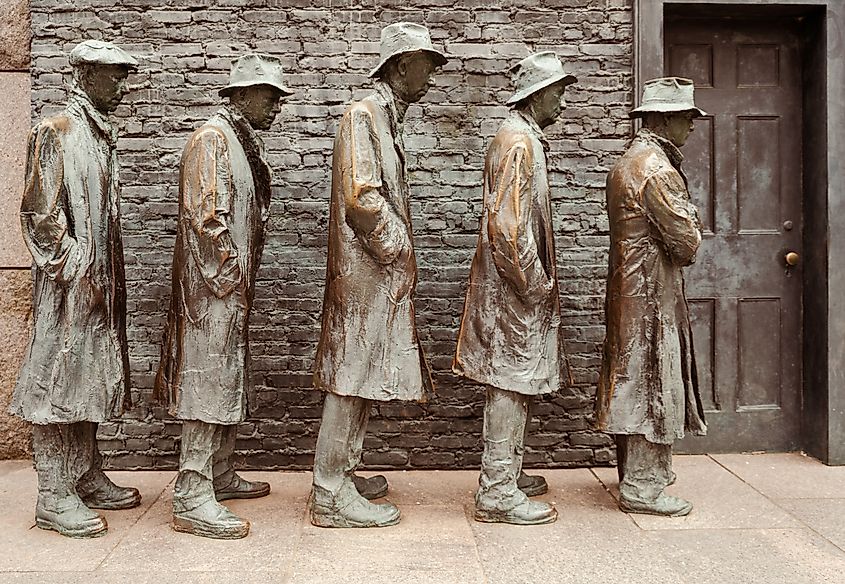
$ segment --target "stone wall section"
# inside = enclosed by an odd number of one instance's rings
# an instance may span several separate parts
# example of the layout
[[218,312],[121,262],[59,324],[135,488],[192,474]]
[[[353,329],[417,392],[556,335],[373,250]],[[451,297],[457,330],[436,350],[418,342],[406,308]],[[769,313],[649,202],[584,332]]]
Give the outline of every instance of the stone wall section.
[[265,140],[275,170],[269,235],[259,276],[251,330],[255,391],[250,397],[251,418],[240,427],[239,457],[246,466],[268,468],[309,468],[321,414],[322,395],[310,388],[310,373],[319,333],[324,278],[332,143],[338,121],[349,101],[369,94],[367,74],[377,61],[380,28],[403,19],[428,25],[435,44],[453,56],[422,103],[410,108],[405,127],[419,273],[417,300],[418,327],[434,373],[438,393],[428,404],[392,403],[375,404],[363,461],[370,468],[465,468],[479,465],[483,389],[450,373],[466,280],[476,241],[481,202],[481,172],[485,149],[508,110],[502,105],[511,93],[506,70],[534,50],[554,50],[580,80],[568,89],[564,121],[548,129],[561,294],[568,351],[575,376],[575,387],[536,403],[526,455],[526,466],[580,466],[611,463],[614,452],[607,437],[589,429],[603,333],[603,296],[608,242],[603,190],[606,171],[622,151],[631,131],[627,116],[632,100],[632,8],[627,0],[165,0],[32,0],[33,120],[60,110],[70,72],[65,53],[86,37],[110,39],[140,58],[140,71],[129,79],[134,90],[116,113],[120,130],[120,151],[133,396],[137,405],[124,422],[103,425],[100,438],[111,466],[123,468],[173,468],[180,427],[150,400],[170,293],[170,265],[176,225],[178,162],[189,133],[218,108],[217,89],[226,83],[231,60],[245,51],[261,51],[280,56],[288,72],[288,84],[296,91]]

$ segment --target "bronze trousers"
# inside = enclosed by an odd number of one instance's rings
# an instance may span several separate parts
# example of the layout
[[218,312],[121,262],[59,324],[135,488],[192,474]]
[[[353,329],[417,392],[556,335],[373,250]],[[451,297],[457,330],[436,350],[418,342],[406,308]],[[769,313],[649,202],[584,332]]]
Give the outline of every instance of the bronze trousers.
[[227,486],[233,480],[234,474],[231,458],[234,450],[237,433],[237,424],[223,425],[187,419],[183,422],[182,431],[179,472],[174,491],[173,507],[176,512],[189,511],[214,498],[215,487],[219,488]]
[[643,435],[626,435],[616,434],[616,439],[620,481],[620,496],[630,501],[645,503],[653,503],[672,481],[673,477],[671,454],[672,446],[668,444],[661,444],[649,442]]

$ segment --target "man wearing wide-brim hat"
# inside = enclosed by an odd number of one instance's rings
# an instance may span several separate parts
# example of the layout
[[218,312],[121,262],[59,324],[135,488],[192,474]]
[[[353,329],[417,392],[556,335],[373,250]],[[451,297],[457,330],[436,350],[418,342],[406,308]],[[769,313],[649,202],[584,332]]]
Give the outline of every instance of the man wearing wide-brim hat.
[[173,529],[211,538],[232,539],[247,536],[250,524],[232,513],[219,502],[234,498],[254,498],[267,495],[271,489],[266,482],[249,482],[235,473],[232,460],[238,424],[247,416],[247,396],[251,382],[248,329],[257,273],[265,240],[265,226],[270,213],[271,171],[257,130],[269,130],[280,109],[280,98],[292,94],[284,84],[280,59],[269,55],[249,54],[234,61],[229,84],[218,92],[229,101],[190,137],[181,157],[179,187],[179,214],[173,264],[171,303],[155,390],[157,398],[169,404],[169,413],[183,421],[179,472],[173,499]]
[[410,216],[410,199],[402,125],[407,108],[427,94],[436,69],[447,61],[444,55],[432,46],[426,27],[404,22],[389,25],[381,31],[381,61],[369,75],[376,79],[374,94],[350,105],[340,122],[333,151],[328,256],[321,336],[317,351],[314,376],[315,387],[326,392],[322,419],[315,455],[310,515],[313,524],[326,527],[365,527],[393,525],[399,521],[399,511],[392,503],[372,504],[361,493],[373,498],[385,494],[388,485],[382,476],[356,482],[354,472],[361,459],[362,444],[372,401],[424,400],[432,385],[415,326],[413,299],[417,277]]
[[477,248],[473,258],[453,368],[454,372],[486,386],[483,434],[484,446],[475,515],[477,521],[530,525],[554,522],[558,512],[548,503],[528,500],[528,495],[540,494],[548,490],[544,478],[527,476],[522,470],[523,449],[530,405],[534,396],[557,392],[570,377],[561,334],[561,319],[550,189],[547,172],[548,143],[543,130],[555,122],[562,111],[565,87],[576,82],[553,52],[540,52],[523,59],[511,71],[515,92],[506,102],[513,108],[486,151],[483,180],[483,206]]
[[127,509],[141,504],[138,489],[115,486],[102,471],[102,460],[96,440],[98,423],[117,418],[129,407],[129,374],[125,315],[126,305],[123,255],[120,225],[120,188],[118,183],[117,134],[108,117],[127,93],[126,78],[139,65],[135,58],[111,43],[89,39],[76,46],[69,55],[73,78],[66,110],[42,121],[30,133],[21,218],[24,239],[33,257],[34,275],[33,331],[11,404],[11,412],[33,423],[33,448],[38,479],[36,526],[72,537],[94,537],[106,533],[107,521],[92,509]]
[[684,291],[683,268],[693,263],[701,240],[701,229],[696,208],[690,200],[680,149],[693,129],[693,119],[707,114],[694,105],[693,82],[683,78],[671,77],[651,80],[644,84],[642,104],[629,114],[642,119],[642,128],[607,177],[607,206],[611,238],[606,299],[606,336],[596,402],[596,427],[616,436],[620,483],[620,507],[627,512],[680,516],[688,514],[693,506],[687,501],[663,492],[675,480],[671,462],[672,443],[689,432],[698,436],[707,433],[699,392],[689,313]]

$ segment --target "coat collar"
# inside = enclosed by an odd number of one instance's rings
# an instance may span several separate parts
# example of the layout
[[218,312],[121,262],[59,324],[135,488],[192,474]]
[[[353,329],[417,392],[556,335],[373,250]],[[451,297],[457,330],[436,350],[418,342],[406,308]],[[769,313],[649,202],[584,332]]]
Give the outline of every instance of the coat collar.
[[637,134],[635,139],[639,139],[656,145],[662,149],[671,163],[675,168],[680,170],[684,157],[678,147],[674,145],[671,141],[658,135],[652,131],[646,128],[641,128]]
[[407,103],[398,98],[389,85],[386,82],[380,81],[375,84],[375,98],[376,102],[386,109],[391,125],[391,130],[394,135],[401,133],[403,119],[408,107]]
[[513,110],[511,113],[511,118],[516,119],[527,127],[530,132],[542,145],[544,152],[548,152],[550,148],[549,142],[544,133],[534,118],[518,110]]
[[[243,140],[247,140],[257,147],[263,158],[264,156],[264,146],[263,141],[245,117],[230,106],[225,105],[218,111],[218,115],[222,117],[234,130],[239,139]],[[248,146],[248,143],[242,146]]]
[[96,108],[90,98],[77,84],[71,90],[68,105],[68,109],[88,118],[101,133],[111,146],[116,146],[117,140],[117,131],[104,115]]

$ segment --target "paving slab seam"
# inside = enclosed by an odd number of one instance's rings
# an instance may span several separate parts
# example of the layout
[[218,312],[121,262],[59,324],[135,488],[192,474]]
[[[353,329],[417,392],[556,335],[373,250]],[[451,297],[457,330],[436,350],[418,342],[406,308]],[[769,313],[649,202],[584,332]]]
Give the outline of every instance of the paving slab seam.
[[464,512],[464,518],[467,523],[467,527],[472,536],[473,546],[476,558],[484,584],[490,584],[490,579],[485,568],[485,565],[481,558],[477,536],[475,532],[472,528],[472,523],[474,520],[474,507],[471,508],[467,503],[461,506]]
[[279,584],[286,584],[292,581],[294,574],[294,566],[297,561],[300,552],[302,548],[302,543],[305,531],[305,526],[310,524],[310,513],[309,506],[306,504],[301,520],[298,525],[296,542],[290,556],[289,560],[281,573],[281,580]]
[[127,538],[131,531],[140,521],[155,505],[164,495],[174,482],[176,477],[175,476],[163,486],[160,492],[151,503],[136,519],[129,527],[124,535],[118,539],[116,543],[95,567],[92,571],[92,573],[99,570],[114,552],[121,543]]
[[705,455],[712,460],[718,465],[741,481],[767,500],[790,516],[807,529],[832,545],[844,553],[845,549],[826,536],[789,509],[784,507],[778,503],[778,499],[771,498],[765,494],[759,489],[744,479],[736,473],[713,457],[709,455]]
[[621,509],[618,509],[618,501],[610,489],[595,472],[593,468],[589,468],[590,472],[602,487],[608,494],[617,504],[617,508],[618,512],[624,515],[628,521],[636,527],[641,531],[647,531],[634,521],[632,517],[628,513],[624,513]]

